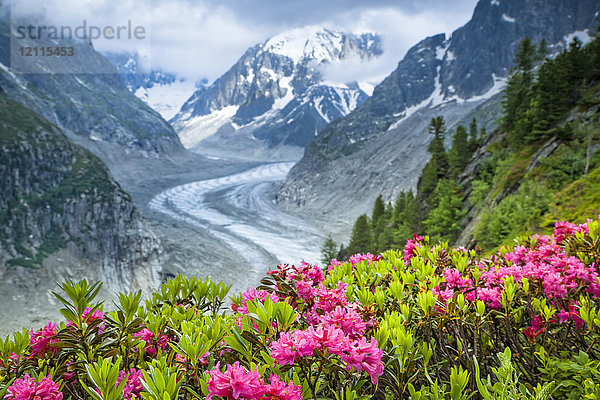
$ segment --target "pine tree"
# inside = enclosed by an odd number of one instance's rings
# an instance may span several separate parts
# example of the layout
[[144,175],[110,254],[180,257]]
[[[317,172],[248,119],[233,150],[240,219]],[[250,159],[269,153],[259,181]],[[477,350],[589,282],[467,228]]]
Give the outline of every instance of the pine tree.
[[418,187],[418,192],[419,198],[424,201],[428,199],[434,191],[436,186],[439,179],[438,172],[437,160],[432,157],[425,166],[419,178]]
[[469,131],[469,147],[472,154],[476,149],[478,144],[478,127],[476,118],[473,118],[470,124]]
[[383,200],[381,193],[376,199],[373,208],[371,220],[374,228],[375,227],[376,227],[379,222],[379,220],[383,218],[385,213],[385,204]]
[[356,221],[355,225],[354,225],[350,242],[348,246],[347,251],[350,256],[359,253],[364,253],[373,251],[373,241],[371,228],[370,224],[366,215],[361,215]]
[[524,116],[531,107],[533,79],[533,67],[536,49],[529,38],[525,37],[518,46],[515,56],[513,71],[505,90],[503,104],[504,112],[503,125],[505,129],[509,130],[509,141],[512,147],[516,148],[523,143],[525,133],[531,130],[530,121],[525,119]]
[[373,237],[373,250],[378,253],[383,251],[385,246],[384,242],[383,234],[386,226],[385,215],[386,211],[384,202],[381,194],[376,198],[373,208],[371,220]]
[[332,238],[331,234],[329,234],[323,245],[321,250],[322,256],[321,260],[324,266],[328,266],[332,259],[336,258],[338,254],[337,245]]
[[443,142],[443,137],[445,133],[445,122],[443,117],[439,116],[431,119],[428,129],[430,134],[435,135],[428,147],[428,151],[431,156],[430,160],[425,166],[419,179],[418,188],[419,197],[422,201],[427,202],[427,200],[435,188],[439,179],[443,178],[448,171],[449,165]]
[[463,204],[456,183],[448,179],[442,179],[439,182],[434,195],[436,205],[429,213],[427,218],[424,222],[425,228],[428,233],[435,240],[453,242],[458,236],[461,230],[460,221],[464,214],[462,207]]
[[[450,177],[455,178],[464,170],[470,159],[471,153],[469,144],[467,140],[467,131],[461,124],[457,128],[453,138],[452,146],[448,154]],[[477,128],[475,123],[474,131],[477,132]]]
[[395,217],[392,225],[392,229],[391,233],[393,238],[394,247],[399,248],[403,247],[407,239],[412,238],[415,233],[421,233],[421,225],[423,217],[423,211],[421,205],[417,197],[413,195],[412,191],[407,192],[409,193],[402,194],[397,203],[397,209],[394,210]]

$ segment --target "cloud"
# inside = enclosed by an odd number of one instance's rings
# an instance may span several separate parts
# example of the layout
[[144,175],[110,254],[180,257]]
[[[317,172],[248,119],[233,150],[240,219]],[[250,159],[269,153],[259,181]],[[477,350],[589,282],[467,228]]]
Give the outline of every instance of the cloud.
[[136,26],[143,26],[148,36],[143,40],[95,40],[94,45],[99,51],[138,51],[149,56],[152,68],[160,69],[193,79],[215,80],[237,61],[249,47],[285,30],[306,25],[317,25],[354,32],[371,31],[383,34],[384,55],[366,65],[355,60],[331,66],[326,72],[328,77],[343,80],[354,75],[372,80],[390,73],[409,47],[426,36],[442,32],[448,33],[468,21],[477,0],[456,0],[452,2],[441,0],[326,0],[153,0],[12,0],[12,19],[42,15],[53,24],[80,25],[83,20],[100,27],[127,24],[129,20]]

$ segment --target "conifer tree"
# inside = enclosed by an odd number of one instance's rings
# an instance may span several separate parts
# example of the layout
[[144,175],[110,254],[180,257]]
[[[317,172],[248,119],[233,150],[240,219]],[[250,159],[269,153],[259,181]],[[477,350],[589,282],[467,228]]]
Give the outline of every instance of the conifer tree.
[[478,136],[479,132],[476,118],[473,118],[470,124],[469,131],[469,145],[471,153],[475,151],[476,149],[479,137]]
[[322,254],[322,259],[321,259],[323,266],[328,266],[332,259],[336,258],[338,254],[337,245],[330,234],[329,234],[323,245],[321,250]]
[[[448,154],[450,177],[455,178],[462,172],[468,163],[471,155],[470,147],[467,138],[467,130],[460,124],[457,128],[453,138],[452,146]],[[474,131],[477,132],[476,123],[475,125]]]
[[364,253],[373,251],[373,243],[372,232],[370,224],[366,215],[361,215],[357,220],[353,228],[351,239],[347,249],[348,254],[351,256],[357,253]]
[[436,160],[438,173],[439,178],[443,177],[448,167],[448,161],[443,142],[445,131],[445,122],[442,116],[432,118],[429,127],[429,133],[434,135],[434,139],[429,143],[428,150],[432,157]]
[[421,200],[426,201],[432,193],[436,186],[439,179],[445,176],[448,171],[449,165],[443,142],[443,137],[445,133],[445,122],[443,117],[439,116],[431,119],[428,129],[430,134],[435,136],[429,144],[428,148],[431,158],[424,168],[420,177],[418,187],[419,196]]
[[525,37],[518,46],[515,56],[513,71],[504,93],[504,98],[503,102],[504,114],[503,124],[505,129],[509,130],[509,141],[512,147],[516,148],[523,143],[524,135],[531,127],[528,122],[524,117],[531,107],[533,79],[533,67],[536,49],[529,38]]
[[378,224],[379,220],[383,218],[385,213],[385,205],[381,193],[376,199],[374,205],[372,213],[371,221],[374,229]]
[[427,218],[424,222],[426,232],[435,240],[446,241],[452,243],[458,236],[460,232],[460,221],[464,214],[462,210],[462,200],[456,183],[448,179],[442,179],[439,182],[434,195],[436,205],[429,213]]

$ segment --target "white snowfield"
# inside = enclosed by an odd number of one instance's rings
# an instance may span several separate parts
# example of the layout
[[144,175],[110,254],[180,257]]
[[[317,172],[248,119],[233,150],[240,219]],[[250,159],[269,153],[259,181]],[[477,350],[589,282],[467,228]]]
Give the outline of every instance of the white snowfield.
[[302,260],[315,263],[320,259],[320,248],[324,239],[322,234],[299,219],[282,212],[276,207],[273,196],[273,184],[284,179],[294,162],[265,164],[237,174],[180,185],[162,192],[153,198],[149,204],[152,209],[170,216],[174,219],[185,222],[204,230],[213,237],[223,242],[240,256],[240,261],[248,262],[248,270],[252,272],[248,279],[261,277],[269,268],[281,263],[297,264]]

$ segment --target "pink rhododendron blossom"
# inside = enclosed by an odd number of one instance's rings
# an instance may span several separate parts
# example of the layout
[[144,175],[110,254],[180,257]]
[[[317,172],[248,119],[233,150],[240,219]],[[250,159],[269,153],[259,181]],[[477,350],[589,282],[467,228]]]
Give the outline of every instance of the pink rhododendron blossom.
[[545,323],[544,319],[540,316],[536,315],[533,319],[530,327],[523,330],[523,333],[531,340],[533,339],[542,333],[545,329]]
[[328,267],[327,268],[328,271],[332,271],[337,267],[344,264],[343,262],[339,261],[336,259],[332,259]]
[[350,348],[344,351],[340,356],[345,363],[348,370],[354,368],[359,372],[366,371],[370,377],[373,384],[377,383],[379,378],[383,373],[384,368],[382,360],[383,353],[377,346],[377,342],[374,338],[369,342],[363,337],[357,341],[353,342]]
[[444,303],[446,303],[451,299],[453,298],[454,294],[454,290],[449,288],[443,290],[442,291],[438,285],[436,288],[432,290],[432,294],[435,296]]
[[362,317],[354,310],[348,307],[337,306],[334,310],[324,314],[319,318],[322,323],[326,324],[335,325],[342,329],[346,334],[352,337],[362,336],[365,332],[366,328],[368,324],[362,320]]
[[45,376],[38,384],[28,375],[30,374],[26,373],[22,379],[16,379],[8,389],[4,399],[25,400],[62,400],[63,396],[59,389],[59,385],[53,381],[51,376]]
[[463,278],[461,273],[454,269],[449,268],[444,271],[444,275],[446,283],[447,283],[447,287],[452,288],[456,288],[471,287],[473,283],[471,279]]
[[52,356],[58,353],[59,349],[50,345],[59,341],[53,337],[58,333],[57,329],[57,325],[51,322],[47,322],[49,323],[38,331],[30,331],[30,337],[31,357],[38,356],[42,357],[47,354]]
[[119,376],[117,379],[116,383],[117,387],[125,378],[127,382],[123,389],[124,395],[124,399],[129,400],[136,398],[141,398],[140,394],[143,388],[141,381],[144,379],[142,371],[134,368],[130,368],[129,372],[124,371],[120,371]]
[[246,292],[242,293],[242,305],[238,306],[232,302],[231,306],[232,310],[241,314],[248,314],[247,306],[246,305],[248,301],[252,301],[255,299],[259,299],[261,303],[265,303],[268,297],[274,302],[278,302],[279,298],[276,293],[271,293],[267,291],[263,290],[258,290],[255,288],[250,288],[246,290]]
[[297,353],[294,347],[294,342],[291,337],[289,333],[285,332],[281,334],[279,339],[271,343],[271,357],[273,357],[278,365],[287,365],[285,364],[293,365]]
[[302,400],[301,391],[301,387],[297,386],[292,382],[287,383],[283,382],[279,376],[272,374],[269,379],[270,381],[267,391],[262,399],[267,400]]
[[141,340],[145,342],[145,352],[152,356],[156,355],[158,351],[158,347],[164,350],[168,347],[169,337],[165,335],[158,332],[154,335],[148,328],[144,328],[138,332],[133,334],[132,336],[140,338]]
[[347,284],[339,282],[335,289],[328,289],[321,284],[317,287],[316,294],[317,299],[314,306],[315,309],[319,309],[325,312],[329,312],[334,310],[338,306],[344,306],[348,304],[346,293]]
[[382,259],[381,255],[374,255],[370,253],[363,254],[359,253],[354,255],[349,258],[349,262],[354,266],[354,265],[364,261],[372,262],[373,261],[378,261]]
[[477,289],[477,295],[478,299],[482,301],[491,308],[497,309],[501,308],[502,296],[501,292],[499,287],[493,288],[484,288],[486,287]]
[[417,236],[415,233],[413,239],[411,239],[407,240],[405,247],[403,251],[404,255],[404,260],[405,264],[409,264],[411,259],[415,253],[416,249],[421,247],[420,243],[424,240],[424,236]]
[[580,317],[579,312],[577,308],[577,304],[571,304],[569,307],[569,311],[562,309],[560,311],[557,315],[559,323],[565,323],[572,320],[578,330],[586,324]]
[[209,400],[214,396],[223,397],[229,399],[260,399],[268,390],[268,386],[265,385],[259,373],[255,371],[249,371],[237,362],[232,365],[227,365],[225,373],[221,372],[219,362],[214,369],[209,371],[210,377],[207,383],[209,394],[207,398]]

